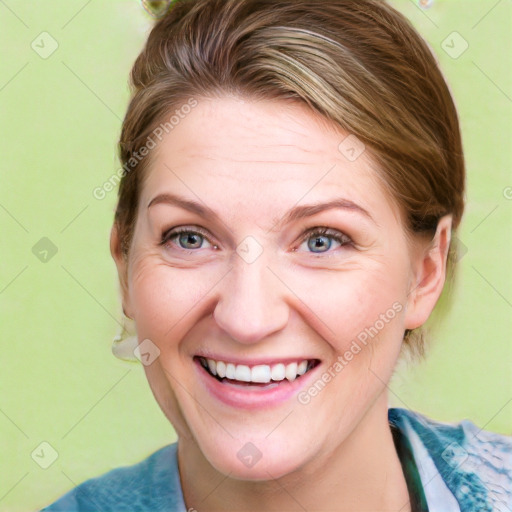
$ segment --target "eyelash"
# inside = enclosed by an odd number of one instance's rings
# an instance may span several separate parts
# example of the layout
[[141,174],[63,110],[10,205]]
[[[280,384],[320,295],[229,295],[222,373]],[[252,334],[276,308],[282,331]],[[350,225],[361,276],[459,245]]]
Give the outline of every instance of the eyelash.
[[[300,239],[300,245],[310,238],[322,236],[328,237],[344,246],[348,246],[353,245],[352,240],[342,232],[325,227],[315,227],[305,231]],[[211,242],[207,233],[203,229],[199,228],[191,229],[187,227],[182,227],[167,231],[163,233],[159,245],[164,246],[173,239],[184,233],[191,234],[197,234],[204,238],[215,248],[218,248],[215,244]],[[190,253],[198,249],[189,249]],[[320,255],[325,253],[314,253],[310,253],[313,254]],[[179,249],[186,251],[187,249],[179,247]],[[327,253],[332,251],[324,251]]]
[[[159,245],[163,246],[167,244],[170,240],[184,233],[191,234],[196,234],[200,235],[213,245],[215,248],[215,244],[210,241],[208,234],[200,228],[196,228],[192,229],[186,227],[182,227],[167,231],[162,234],[162,238]],[[180,247],[181,250],[188,250],[183,248]],[[196,249],[191,249],[188,251],[193,251]]]
[[[309,239],[314,237],[325,236],[337,242],[342,246],[348,246],[352,245],[352,241],[350,237],[339,231],[335,230],[325,227],[315,227],[305,231],[300,240],[300,245]],[[312,253],[313,254],[320,255],[325,253]],[[324,252],[326,253],[332,252],[328,250]]]

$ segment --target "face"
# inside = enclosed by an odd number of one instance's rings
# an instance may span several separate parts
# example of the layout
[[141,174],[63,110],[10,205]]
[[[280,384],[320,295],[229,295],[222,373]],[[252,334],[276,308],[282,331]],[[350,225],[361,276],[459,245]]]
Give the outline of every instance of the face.
[[416,328],[428,315],[437,297],[425,305],[416,294],[422,262],[409,247],[399,212],[381,185],[367,150],[357,158],[341,143],[348,134],[333,128],[301,104],[225,97],[220,99],[204,99],[165,136],[151,155],[151,165],[144,184],[127,269],[117,257],[121,275],[126,270],[124,309],[136,322],[138,337],[158,357],[144,368],[155,396],[180,437],[197,446],[206,463],[232,477],[257,480],[286,475],[339,448],[383,395],[399,353],[405,328]]

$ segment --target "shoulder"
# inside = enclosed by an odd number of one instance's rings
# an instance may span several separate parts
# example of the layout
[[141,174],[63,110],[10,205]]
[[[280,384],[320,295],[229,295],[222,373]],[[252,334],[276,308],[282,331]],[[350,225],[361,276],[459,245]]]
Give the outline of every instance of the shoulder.
[[[423,470],[422,481],[427,492],[427,486],[435,487],[440,484],[434,480],[442,480],[458,502],[461,511],[470,510],[492,511],[497,510],[510,510],[512,506],[512,437],[498,434],[483,430],[467,420],[452,424],[435,421],[416,412],[398,408],[393,408],[388,411],[389,421],[399,428],[407,437],[411,443],[420,474]],[[423,482],[423,476],[427,479],[433,479],[431,483]]]
[[100,510],[104,512],[137,511],[148,511],[155,512],[169,509],[179,511],[184,510],[183,500],[177,463],[177,443],[173,443],[158,450],[142,461],[134,465],[116,468],[98,477],[90,479],[77,486],[54,503],[42,510],[49,512],[91,512]]

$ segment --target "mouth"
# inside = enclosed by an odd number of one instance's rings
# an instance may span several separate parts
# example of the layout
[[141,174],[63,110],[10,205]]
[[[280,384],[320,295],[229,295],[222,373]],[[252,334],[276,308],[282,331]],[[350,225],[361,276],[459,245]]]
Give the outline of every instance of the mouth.
[[300,359],[284,362],[278,362],[271,364],[260,364],[252,365],[240,364],[207,358],[200,356],[195,356],[194,360],[199,363],[203,370],[220,383],[249,387],[261,387],[265,388],[274,387],[280,383],[293,382],[301,379],[321,362],[317,359]]
[[220,405],[239,410],[265,410],[276,407],[289,402],[302,389],[309,385],[323,366],[320,359],[293,357],[277,360],[262,360],[249,362],[241,360],[235,361],[208,358],[202,355],[195,355],[193,358],[201,387]]

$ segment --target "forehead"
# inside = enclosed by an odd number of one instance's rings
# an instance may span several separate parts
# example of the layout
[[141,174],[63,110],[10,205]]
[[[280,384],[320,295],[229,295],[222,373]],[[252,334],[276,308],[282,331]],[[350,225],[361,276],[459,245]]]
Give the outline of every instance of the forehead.
[[228,206],[231,200],[249,203],[266,199],[270,204],[308,202],[324,199],[332,199],[341,195],[357,201],[369,209],[396,209],[378,177],[378,172],[370,154],[358,140],[309,108],[304,104],[279,100],[250,100],[232,96],[214,99],[203,99],[168,132],[162,138],[153,152],[141,195],[143,204],[148,202],[155,193],[165,190],[195,195],[208,203],[208,199],[217,201],[219,194]]
[[348,134],[303,104],[296,101],[270,100],[250,100],[235,96],[201,100],[196,107],[186,115],[164,136],[159,148],[163,152],[175,151],[182,156],[249,162],[276,162],[319,163],[319,157],[326,157],[332,160],[333,153],[339,152],[338,145]]

